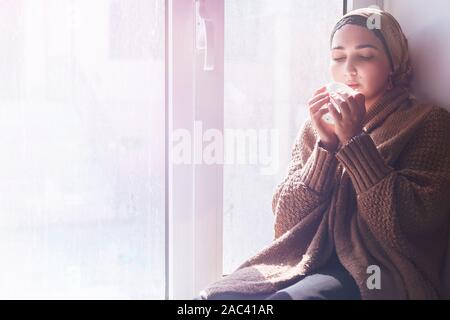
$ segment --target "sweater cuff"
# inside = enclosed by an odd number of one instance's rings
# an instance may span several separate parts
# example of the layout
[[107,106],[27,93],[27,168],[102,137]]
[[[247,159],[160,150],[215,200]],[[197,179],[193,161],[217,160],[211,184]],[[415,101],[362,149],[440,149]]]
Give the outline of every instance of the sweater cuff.
[[352,141],[340,149],[336,154],[337,159],[340,161],[349,174],[350,178],[352,179],[355,190],[358,194],[365,192],[380,181],[394,169],[389,167],[379,153],[371,137],[367,134],[364,134],[357,137]]
[[334,153],[330,152],[320,146],[320,140],[317,140],[312,153],[305,165],[299,173],[301,182],[309,188],[320,194],[324,192],[328,187],[330,183],[334,176],[338,162],[336,158]]

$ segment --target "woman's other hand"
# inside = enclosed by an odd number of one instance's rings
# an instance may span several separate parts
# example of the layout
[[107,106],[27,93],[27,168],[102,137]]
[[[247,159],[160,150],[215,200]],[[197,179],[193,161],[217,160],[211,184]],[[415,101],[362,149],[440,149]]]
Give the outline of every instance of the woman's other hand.
[[339,144],[339,140],[335,132],[335,126],[326,122],[322,118],[329,110],[327,104],[330,104],[330,98],[325,86],[316,91],[313,97],[308,101],[308,105],[310,117],[314,128],[318,133],[320,137],[320,143],[326,150],[334,152],[337,149]]
[[365,101],[365,96],[359,92],[356,96],[351,96],[339,105],[340,111],[340,114],[332,103],[328,104],[328,109],[334,121],[334,129],[340,143],[344,145],[353,137],[362,133],[364,122],[366,116]]

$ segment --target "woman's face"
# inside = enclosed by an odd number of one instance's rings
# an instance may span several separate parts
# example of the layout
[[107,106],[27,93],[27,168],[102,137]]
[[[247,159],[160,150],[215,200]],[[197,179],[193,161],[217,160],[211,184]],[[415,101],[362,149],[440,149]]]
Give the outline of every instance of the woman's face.
[[368,29],[360,26],[347,24],[337,31],[336,31],[332,40],[330,69],[333,80],[339,82],[345,83],[354,89],[364,94],[366,98],[366,111],[377,101],[376,100],[382,96],[387,89],[390,70],[390,66],[389,59],[384,51],[382,42]]

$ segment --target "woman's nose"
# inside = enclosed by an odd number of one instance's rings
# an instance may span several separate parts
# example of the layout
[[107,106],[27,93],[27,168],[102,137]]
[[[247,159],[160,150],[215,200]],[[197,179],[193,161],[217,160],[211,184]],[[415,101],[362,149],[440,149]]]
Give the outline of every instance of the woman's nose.
[[355,67],[352,61],[350,59],[346,61],[345,67],[345,71],[346,75],[356,75],[357,72]]

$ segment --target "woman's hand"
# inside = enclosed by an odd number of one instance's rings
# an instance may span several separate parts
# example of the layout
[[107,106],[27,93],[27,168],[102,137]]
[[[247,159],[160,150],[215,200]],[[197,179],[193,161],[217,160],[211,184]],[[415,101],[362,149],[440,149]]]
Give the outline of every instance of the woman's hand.
[[338,112],[333,104],[331,103],[328,104],[328,109],[332,118],[334,119],[335,125],[335,132],[341,144],[344,145],[353,137],[363,132],[363,126],[366,115],[365,102],[365,96],[359,92],[356,96],[350,96],[346,101],[342,102],[339,106],[341,113]]
[[313,97],[308,101],[308,105],[310,116],[313,126],[318,133],[320,137],[320,141],[322,146],[327,150],[332,152],[336,150],[339,144],[339,140],[335,132],[334,125],[329,124],[322,119],[322,116],[328,112],[329,112],[327,105],[330,101],[330,98],[325,86],[316,91]]

